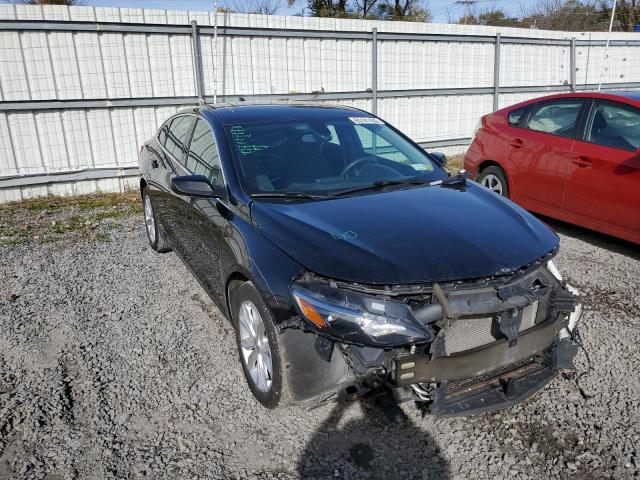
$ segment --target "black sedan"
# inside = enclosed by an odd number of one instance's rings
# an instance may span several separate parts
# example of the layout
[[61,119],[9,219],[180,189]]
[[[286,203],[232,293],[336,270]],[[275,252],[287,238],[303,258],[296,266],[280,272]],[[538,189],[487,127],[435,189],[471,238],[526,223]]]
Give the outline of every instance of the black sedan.
[[581,307],[551,260],[558,250],[558,238],[547,226],[511,202],[466,179],[463,171],[450,177],[442,154],[429,154],[383,120],[354,108],[309,105],[240,105],[204,106],[183,111],[168,119],[140,151],[140,184],[149,243],[159,253],[174,249],[235,328],[240,360],[252,394],[267,408],[290,404],[309,405],[386,390],[398,399],[425,402],[434,414],[455,415],[504,407],[529,396],[570,364],[576,349],[574,338]]

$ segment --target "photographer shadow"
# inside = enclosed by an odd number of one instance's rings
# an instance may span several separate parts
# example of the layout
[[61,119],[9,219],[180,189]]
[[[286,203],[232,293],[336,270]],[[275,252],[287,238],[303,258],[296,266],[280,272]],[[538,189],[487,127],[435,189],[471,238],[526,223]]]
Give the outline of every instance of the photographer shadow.
[[299,478],[310,479],[341,479],[345,480],[360,479],[432,479],[443,480],[450,477],[449,467],[448,463],[429,434],[416,426],[408,419],[389,395],[385,398],[376,398],[358,401],[362,416],[345,415],[346,411],[352,403],[342,402],[336,403],[331,413],[315,432],[298,460],[297,467]]

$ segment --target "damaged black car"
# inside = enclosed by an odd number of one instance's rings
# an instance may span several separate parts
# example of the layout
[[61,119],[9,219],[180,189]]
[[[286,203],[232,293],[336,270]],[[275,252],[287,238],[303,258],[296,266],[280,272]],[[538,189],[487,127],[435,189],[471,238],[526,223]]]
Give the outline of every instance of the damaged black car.
[[435,415],[460,415],[503,408],[529,397],[571,364],[577,348],[577,324],[582,310],[575,290],[565,283],[553,262],[560,242],[556,234],[525,210],[466,178],[463,172],[448,174],[443,154],[428,153],[395,128],[368,112],[346,107],[294,104],[255,105],[244,103],[203,106],[182,111],[167,120],[140,151],[140,185],[148,243],[158,252],[175,251],[234,326],[241,365],[251,392],[266,408],[292,404],[309,406],[391,390],[398,401],[415,400]]

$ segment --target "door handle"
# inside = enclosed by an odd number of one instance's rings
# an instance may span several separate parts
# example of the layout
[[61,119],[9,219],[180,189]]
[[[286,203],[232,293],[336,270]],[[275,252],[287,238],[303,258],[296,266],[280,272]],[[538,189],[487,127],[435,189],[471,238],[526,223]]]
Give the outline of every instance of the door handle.
[[523,146],[524,145],[524,141],[522,139],[516,138],[511,140],[510,140],[509,144],[514,147],[517,148],[519,148]]
[[572,158],[571,163],[581,168],[588,168],[592,166],[592,164],[591,160],[586,157],[582,156]]
[[154,168],[154,169],[159,167],[159,163],[158,163],[157,159],[153,159],[151,163],[151,167]]

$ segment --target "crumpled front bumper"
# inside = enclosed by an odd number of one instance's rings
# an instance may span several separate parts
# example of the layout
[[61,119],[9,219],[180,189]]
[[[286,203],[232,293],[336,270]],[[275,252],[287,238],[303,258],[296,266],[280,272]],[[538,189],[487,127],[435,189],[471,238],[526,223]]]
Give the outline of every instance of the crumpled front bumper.
[[556,376],[561,369],[572,368],[572,362],[578,348],[569,335],[565,336],[569,326],[575,330],[575,322],[571,325],[573,316],[558,315],[555,321],[542,323],[519,337],[516,345],[510,346],[505,338],[485,347],[445,357],[428,358],[423,355],[407,355],[398,357],[393,361],[392,380],[397,388],[415,384],[426,384],[437,385],[431,392],[430,412],[439,416],[469,415],[506,408],[522,401],[537,392]]
[[451,287],[435,296],[428,308],[439,303],[448,307],[441,309],[442,319],[428,324],[437,327],[434,342],[398,347],[377,348],[364,345],[344,343],[295,326],[304,327],[301,323],[287,325],[281,330],[282,354],[288,369],[289,390],[292,394],[291,403],[310,406],[328,401],[370,394],[381,388],[391,388],[399,401],[414,400],[426,402],[431,412],[437,415],[463,415],[504,408],[521,401],[543,387],[563,368],[572,368],[572,360],[576,353],[575,330],[581,308],[576,290],[554,278],[547,269],[536,269],[509,283],[468,288]]
[[521,402],[541,389],[555,377],[561,369],[572,367],[571,362],[577,351],[577,347],[570,339],[563,339],[537,356],[527,358],[503,368],[470,380],[455,382],[445,382],[434,390],[433,399],[430,408],[431,413],[437,416],[459,416],[476,414],[506,408]]
[[538,325],[519,337],[515,345],[510,346],[507,339],[500,339],[487,346],[470,351],[461,352],[450,356],[429,357],[424,355],[409,355],[397,357],[394,361],[392,373],[392,380],[396,386],[406,386],[417,383],[437,383],[443,381],[456,381],[480,376],[529,357],[546,349],[552,344],[561,331],[567,327],[569,322],[567,318],[559,314],[555,321]]

